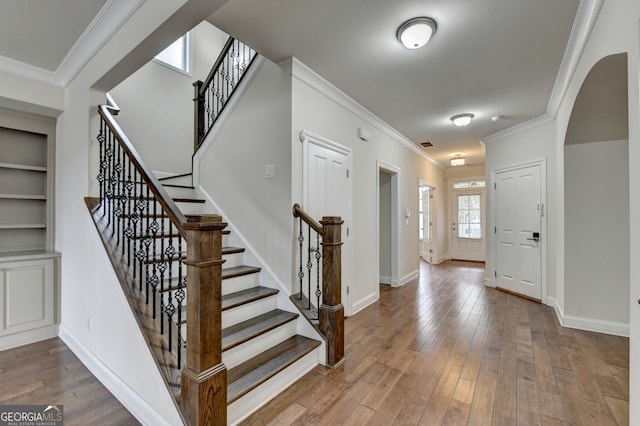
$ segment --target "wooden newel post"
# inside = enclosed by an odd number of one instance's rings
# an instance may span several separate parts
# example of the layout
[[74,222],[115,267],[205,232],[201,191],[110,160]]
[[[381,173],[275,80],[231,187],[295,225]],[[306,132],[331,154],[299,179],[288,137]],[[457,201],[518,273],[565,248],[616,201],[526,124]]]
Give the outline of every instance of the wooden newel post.
[[327,340],[327,365],[336,367],[344,358],[344,308],[341,302],[341,248],[342,244],[341,237],[341,225],[345,222],[339,217],[323,217],[320,223],[323,227],[322,244],[323,248],[322,279],[322,303],[319,310],[320,328]]
[[187,234],[187,258],[184,262],[187,266],[187,343],[186,364],[182,371],[181,398],[185,419],[189,425],[227,425],[227,368],[222,362],[221,339],[221,271],[223,262],[222,257],[222,230],[227,226],[218,215],[208,215],[206,216],[187,216],[187,222],[184,227]]
[[201,139],[204,134],[204,103],[205,99],[200,93],[203,83],[203,82],[199,80],[193,83],[194,89],[194,152],[198,149],[201,141]]

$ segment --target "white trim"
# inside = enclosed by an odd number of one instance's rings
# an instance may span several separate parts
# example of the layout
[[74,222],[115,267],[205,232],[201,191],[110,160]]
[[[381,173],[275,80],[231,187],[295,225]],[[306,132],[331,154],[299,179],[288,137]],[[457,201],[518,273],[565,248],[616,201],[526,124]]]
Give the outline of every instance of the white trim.
[[496,141],[518,134],[522,132],[542,125],[550,122],[554,120],[553,117],[545,113],[535,118],[500,131],[486,137],[482,138],[481,142],[485,144],[489,144]]
[[146,0],[109,0],[107,2],[75,43],[57,68],[56,73],[65,88],[77,75],[80,71],[139,8]]
[[[376,162],[376,209],[375,213],[377,226],[376,231],[376,241],[380,242],[380,172],[383,171],[391,174],[391,274],[390,285],[394,287],[400,286],[399,271],[400,260],[399,262],[401,228],[401,200],[400,195],[401,169],[395,166],[378,159]],[[376,255],[375,264],[379,272],[380,264],[380,248],[378,243],[376,247]]]
[[[538,165],[540,168],[540,200],[544,212],[541,216],[541,227],[540,232],[542,236],[540,240],[541,251],[540,255],[541,269],[541,302],[547,305],[547,276],[548,262],[547,257],[549,236],[547,220],[548,214],[547,185],[547,169],[546,158],[541,158],[492,170],[490,175],[491,177],[488,188],[494,192],[491,198],[492,202],[488,207],[487,216],[493,218],[494,227],[497,226],[496,222],[497,200],[495,194],[496,175],[500,173]],[[496,235],[489,233],[488,236],[490,243],[489,247],[493,254],[493,271],[497,270],[497,244]],[[495,275],[490,273],[489,278],[494,288],[496,285],[496,279]]]
[[116,375],[104,364],[97,358],[80,342],[71,333],[64,325],[61,325],[59,331],[59,337],[99,381],[142,423],[148,425],[170,425],[170,423],[163,417],[130,387]]
[[389,276],[382,276],[382,274],[379,278],[379,283],[382,284],[387,285],[391,285],[392,283],[391,277]]
[[266,59],[261,55],[257,54],[249,68],[245,72],[240,82],[236,87],[233,94],[226,104],[222,112],[218,117],[201,145],[192,158],[192,166],[193,186],[199,186],[200,164],[202,159],[214,143],[220,131],[224,126],[230,117],[253,80],[264,63]]
[[378,292],[369,295],[361,299],[355,303],[353,305],[353,309],[351,315],[354,315],[365,308],[379,300],[379,296]]
[[630,337],[630,325],[626,323],[621,323],[569,315],[565,315],[559,305],[557,300],[552,297],[548,297],[548,305],[553,307],[559,322],[563,327],[608,334],[626,337]]
[[401,278],[399,282],[399,287],[403,286],[407,284],[420,276],[419,270],[415,270]]
[[545,113],[537,117],[490,135],[481,139],[481,144],[487,144],[544,124],[554,120],[558,112],[565,95],[590,36],[598,16],[604,0],[581,0],[563,56],[547,106]]
[[55,72],[47,70],[4,56],[0,56],[0,70],[12,74],[19,75],[23,77],[53,85],[59,87],[64,87],[59,77]]
[[579,61],[583,53],[596,21],[604,0],[581,0],[563,56],[553,89],[546,110],[546,114],[555,118],[577,67]]
[[[303,182],[303,208],[309,204],[309,193],[310,193],[308,172],[309,170],[309,143],[345,156],[348,170],[353,171],[353,153],[351,148],[342,145],[336,142],[309,131],[302,129],[298,132],[300,141],[303,145],[303,164],[302,168]],[[342,303],[344,307],[345,316],[352,316],[352,306],[350,293],[347,289],[353,285],[352,261],[353,257],[353,251],[352,244],[348,244],[342,248],[345,250],[346,264],[342,268],[343,277],[342,284]],[[351,227],[353,222],[353,180],[351,176],[348,180],[347,191],[347,197],[348,201],[347,210],[347,217],[343,219],[345,226]]]
[[411,150],[416,154],[425,158],[443,171],[445,167],[432,157],[423,151],[414,143],[388,124],[354,100],[346,94],[294,57],[283,61],[278,64],[290,75],[343,107],[355,115],[373,126],[403,146]]

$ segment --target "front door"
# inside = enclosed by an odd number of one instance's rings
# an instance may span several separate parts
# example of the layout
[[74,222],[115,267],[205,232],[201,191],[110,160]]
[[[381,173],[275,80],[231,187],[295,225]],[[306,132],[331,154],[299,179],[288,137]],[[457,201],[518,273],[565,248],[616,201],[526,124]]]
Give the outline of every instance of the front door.
[[545,237],[540,235],[544,205],[541,200],[541,165],[537,164],[512,170],[496,173],[495,177],[496,207],[496,286],[527,296],[541,301],[541,246],[540,239]]
[[485,205],[485,193],[484,189],[477,188],[475,189],[453,190],[451,194],[452,201],[451,210],[452,211],[450,257],[456,260],[481,261],[485,261],[485,240],[486,230],[484,225]]

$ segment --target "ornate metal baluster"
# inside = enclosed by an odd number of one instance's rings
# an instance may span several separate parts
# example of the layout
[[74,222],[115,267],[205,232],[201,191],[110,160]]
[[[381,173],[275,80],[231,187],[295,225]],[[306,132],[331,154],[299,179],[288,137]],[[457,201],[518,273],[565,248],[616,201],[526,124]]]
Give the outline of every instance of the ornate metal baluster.
[[[154,257],[158,256],[157,255],[157,241],[158,237],[157,233],[160,228],[158,221],[158,214],[157,210],[158,204],[156,201],[153,206],[153,220],[149,227],[151,233],[152,239],[152,252]],[[152,315],[153,319],[156,319],[156,309],[157,301],[156,297],[158,292],[158,286],[160,283],[160,278],[158,277],[157,262],[153,262],[152,272],[153,274],[150,281],[151,286],[153,291],[152,308]]]
[[298,273],[299,285],[300,288],[299,293],[299,300],[302,300],[303,290],[303,281],[304,277],[303,262],[303,244],[304,240],[303,229],[303,221],[301,217],[299,220],[299,233],[298,237],[299,247],[299,269]]
[[165,240],[166,236],[165,229],[165,221],[166,217],[163,209],[161,209],[160,216],[160,258],[162,261],[158,263],[158,269],[160,272],[160,277],[161,289],[162,294],[160,298],[161,302],[160,309],[160,318],[161,334],[164,335],[164,320],[165,308],[166,304],[165,301],[167,294],[170,290],[170,283],[167,284],[165,277],[165,272],[167,268],[167,264],[164,261]]
[[172,352],[173,347],[172,344],[172,336],[171,327],[176,309],[173,300],[173,280],[172,282],[173,274],[171,264],[174,258],[175,251],[171,237],[173,233],[173,226],[172,222],[169,222],[168,232],[169,234],[168,241],[168,245],[164,252],[168,270],[168,281],[171,289],[168,292],[168,297],[167,304],[165,308],[167,315],[168,337],[168,342],[169,352]]
[[322,293],[321,288],[320,272],[321,270],[320,260],[322,255],[321,250],[320,234],[316,232],[316,249],[315,253],[316,263],[316,289],[315,293],[316,297],[316,303],[317,301],[316,307],[318,310],[318,318],[319,320],[320,297]]
[[183,337],[182,338],[183,302],[186,295],[185,291],[186,281],[186,277],[183,283],[183,279],[182,236],[181,238],[180,234],[177,238],[178,246],[178,278],[179,286],[176,292],[176,303],[178,307],[177,330],[177,356],[178,368],[181,369],[181,357]]
[[97,138],[99,145],[99,173],[97,177],[99,184],[99,191],[100,203],[103,207],[102,211],[103,217],[105,213],[105,206],[104,202],[105,198],[105,164],[104,160],[105,156],[104,154],[105,148],[105,123],[103,118],[100,123],[100,132]]
[[133,167],[133,164],[130,159],[128,162],[128,172],[126,186],[126,195],[128,199],[127,207],[126,212],[127,222],[127,226],[125,230],[125,234],[128,238],[126,248],[126,257],[127,267],[131,267],[131,251],[132,241],[135,236],[134,234],[134,230],[132,226],[132,205],[131,201],[135,185],[131,173],[133,168],[135,174],[135,170]]
[[308,309],[311,310],[311,271],[313,267],[313,263],[311,259],[313,249],[311,245],[311,228],[312,227],[308,226],[308,230],[307,253],[307,267],[308,273],[307,277],[308,285],[307,291],[308,303]]

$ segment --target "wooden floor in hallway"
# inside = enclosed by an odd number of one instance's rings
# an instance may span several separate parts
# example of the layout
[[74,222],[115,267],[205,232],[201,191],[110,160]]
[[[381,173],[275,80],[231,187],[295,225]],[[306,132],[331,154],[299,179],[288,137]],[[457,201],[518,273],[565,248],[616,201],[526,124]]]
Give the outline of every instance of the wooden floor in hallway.
[[[102,385],[58,337],[0,352],[0,405],[62,405],[64,426],[105,425],[131,426],[140,424],[115,397]],[[15,421],[16,426],[24,423]]]
[[319,366],[246,420],[245,425],[305,425],[309,424],[388,425],[628,425],[629,340],[625,338],[564,328],[560,326],[552,308],[484,286],[484,265],[456,261],[434,266],[421,262],[420,278],[400,288],[380,287],[380,301],[346,320],[346,362],[335,370]]

